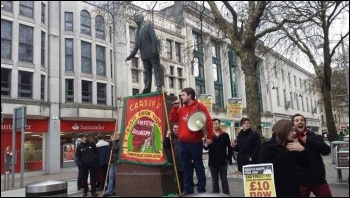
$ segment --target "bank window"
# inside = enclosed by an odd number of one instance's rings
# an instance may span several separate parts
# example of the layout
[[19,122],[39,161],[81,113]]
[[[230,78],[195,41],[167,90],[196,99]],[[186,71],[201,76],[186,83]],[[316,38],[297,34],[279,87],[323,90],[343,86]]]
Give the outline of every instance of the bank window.
[[73,39],[65,39],[65,70],[68,71],[74,71],[74,54]]
[[106,69],[105,58],[106,60],[105,55],[105,47],[104,47],[97,45],[96,46],[96,68],[97,72],[96,70],[97,75],[106,76]]
[[97,83],[97,104],[106,104],[106,84],[104,83]]
[[43,100],[44,102],[45,98],[45,75],[41,75],[41,92],[40,96],[41,100]]
[[41,64],[44,68],[45,66],[45,43],[46,33],[43,31],[41,31]]
[[19,10],[19,14],[23,16],[30,17],[28,18],[33,18],[34,5],[34,1],[20,1],[19,6],[20,4]]
[[10,21],[5,20],[1,19],[1,58],[11,59],[12,55],[12,22]]
[[95,20],[95,24],[96,30],[95,28],[96,33],[96,37],[100,39],[103,39],[104,41],[105,37],[105,25],[104,20],[102,16],[98,15],[99,16],[96,16]]
[[91,60],[91,43],[86,42],[82,41],[81,42],[81,71],[84,73],[92,73],[91,66],[92,61]]
[[1,68],[1,96],[10,96],[11,92],[11,71],[12,71],[11,69]]
[[19,61],[30,62],[34,61],[33,60],[33,27],[31,27],[24,25],[20,24],[19,27],[19,48],[18,52],[19,54],[19,58],[18,56]]
[[92,83],[93,82],[89,81],[82,80],[82,102],[85,103],[92,103]]
[[72,79],[66,79],[65,82],[65,91],[66,89],[65,97],[65,101],[68,102],[74,102],[74,80]]
[[32,85],[33,79],[33,74],[32,72],[20,71],[18,73],[18,97],[25,98],[32,98],[32,89],[33,83]]
[[91,20],[89,12],[85,10],[82,10],[81,13],[80,17],[81,21],[81,32],[82,34],[91,35]]
[[65,31],[73,31],[73,13],[71,12],[65,12]]

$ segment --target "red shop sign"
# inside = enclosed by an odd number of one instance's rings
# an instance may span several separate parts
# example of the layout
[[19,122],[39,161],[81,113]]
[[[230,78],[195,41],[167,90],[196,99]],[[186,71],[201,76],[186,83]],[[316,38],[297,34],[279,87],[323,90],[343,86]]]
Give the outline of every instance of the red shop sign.
[[[41,120],[27,119],[26,122],[26,127],[25,132],[47,132],[48,130],[48,120]],[[12,119],[4,119],[2,124],[1,125],[1,132],[4,133],[12,132]]]
[[115,123],[114,121],[110,122],[96,121],[67,121],[61,120],[61,131],[64,132],[114,132],[115,128]]

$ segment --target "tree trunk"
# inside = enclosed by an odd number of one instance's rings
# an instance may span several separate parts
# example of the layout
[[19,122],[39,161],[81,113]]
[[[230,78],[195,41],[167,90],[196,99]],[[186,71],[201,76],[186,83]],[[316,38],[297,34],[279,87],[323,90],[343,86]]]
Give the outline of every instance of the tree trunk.
[[249,50],[249,51],[241,54],[240,59],[241,57],[242,67],[245,77],[245,83],[246,99],[247,111],[247,115],[251,122],[251,128],[259,133],[260,137],[262,137],[261,124],[261,114],[259,106],[259,99],[258,84],[255,69],[256,61],[254,52],[256,51],[254,50]]
[[326,85],[322,84],[321,89],[321,91],[323,99],[325,109],[326,121],[328,132],[328,138],[329,142],[337,140],[337,130],[335,126],[335,121],[334,121],[332,104],[330,91],[327,87]]

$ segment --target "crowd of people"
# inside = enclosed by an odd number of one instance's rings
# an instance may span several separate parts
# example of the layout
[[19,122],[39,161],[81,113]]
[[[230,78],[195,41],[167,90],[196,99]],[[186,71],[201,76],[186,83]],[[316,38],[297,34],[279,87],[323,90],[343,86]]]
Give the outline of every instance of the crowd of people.
[[[213,193],[219,193],[230,194],[229,183],[227,179],[228,166],[232,160],[234,151],[238,153],[236,160],[239,172],[243,172],[243,166],[251,164],[272,163],[273,167],[276,193],[276,197],[309,197],[311,192],[318,197],[333,197],[326,179],[325,166],[321,156],[330,154],[330,147],[324,141],[322,136],[314,133],[307,128],[305,116],[296,113],[291,120],[283,119],[276,122],[272,128],[272,138],[268,141],[263,141],[259,134],[251,128],[249,118],[242,118],[240,122],[242,128],[236,137],[230,138],[227,132],[223,131],[220,126],[221,120],[217,118],[212,118],[204,105],[198,102],[194,89],[188,87],[182,90],[181,98],[173,103],[168,119],[173,123],[172,130],[168,130],[163,141],[164,150],[171,149],[172,155],[167,152],[167,159],[173,163],[180,195],[194,194],[196,189],[198,193],[205,193],[207,184],[203,159],[203,149],[208,151],[208,165],[211,175]],[[79,171],[78,178],[78,189],[83,189],[83,196],[87,196],[88,190],[88,174],[90,174],[91,192],[92,196],[97,196],[96,185],[104,189],[106,183],[107,189],[103,196],[115,196],[115,179],[117,157],[119,136],[113,137],[107,143],[99,134],[97,144],[88,140],[89,134],[84,132],[80,143],[76,149],[76,159]],[[188,126],[188,120],[191,115],[199,111],[205,115],[205,125],[197,131],[191,131]],[[194,171],[197,178],[197,185],[193,182]],[[101,175],[100,180],[96,181],[96,172]],[[104,181],[109,169],[108,181]],[[110,151],[113,157],[109,161]],[[219,179],[221,184],[221,192],[220,190]]]

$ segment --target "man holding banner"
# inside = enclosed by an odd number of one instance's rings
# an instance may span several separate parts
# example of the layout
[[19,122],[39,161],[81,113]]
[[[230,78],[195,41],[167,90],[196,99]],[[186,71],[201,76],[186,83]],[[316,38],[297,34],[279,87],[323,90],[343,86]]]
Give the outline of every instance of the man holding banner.
[[[206,107],[195,99],[195,90],[189,87],[183,89],[181,94],[181,98],[184,106],[180,107],[180,101],[178,100],[174,102],[169,117],[170,121],[177,122],[179,123],[179,134],[180,150],[180,154],[184,176],[184,194],[194,194],[193,175],[193,170],[191,162],[193,160],[198,181],[197,189],[198,193],[202,193],[206,192],[206,180],[205,171],[202,158],[203,150],[202,139],[206,130],[206,143],[211,144],[214,133],[213,132],[213,123],[209,113]],[[198,116],[198,119],[193,115],[198,113],[204,117],[204,119],[200,116]]]

